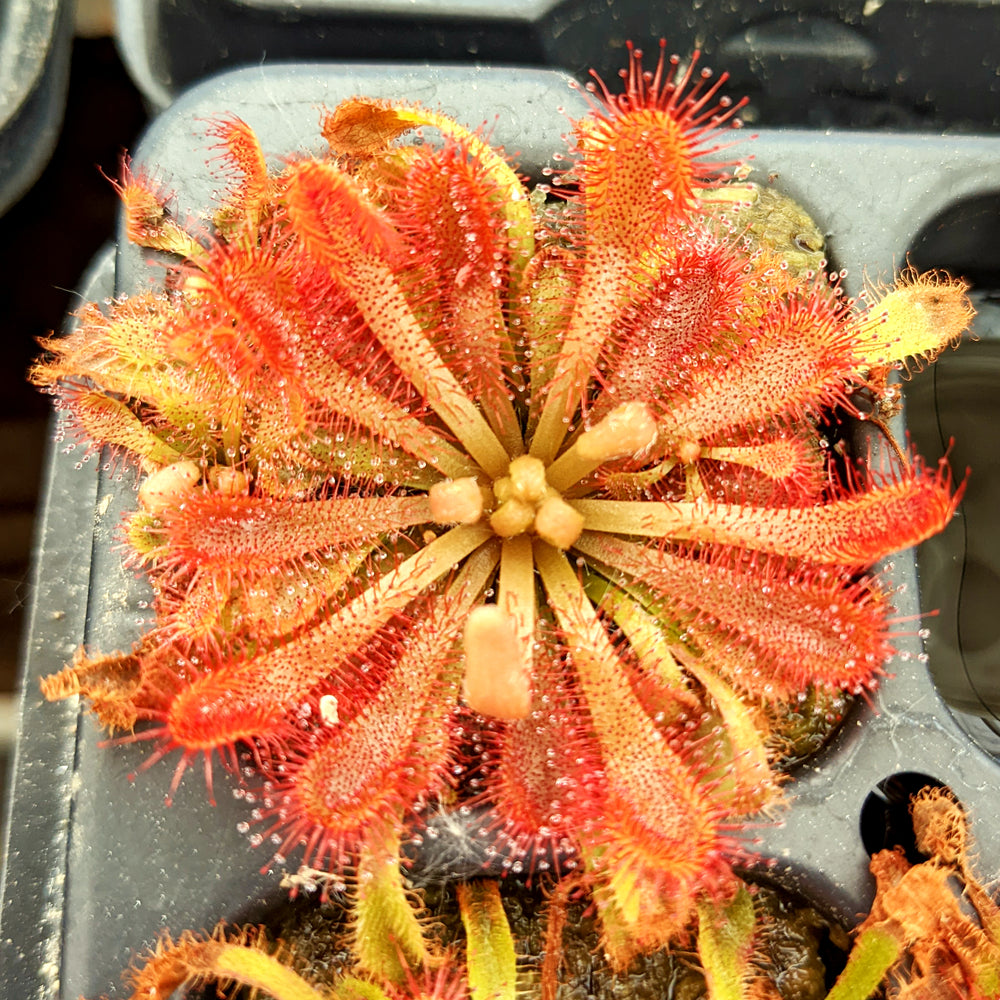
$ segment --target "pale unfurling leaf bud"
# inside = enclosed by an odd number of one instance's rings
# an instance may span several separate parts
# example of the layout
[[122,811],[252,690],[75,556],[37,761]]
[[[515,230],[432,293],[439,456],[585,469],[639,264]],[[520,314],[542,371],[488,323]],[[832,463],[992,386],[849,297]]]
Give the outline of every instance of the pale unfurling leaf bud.
[[534,520],[534,528],[537,535],[547,542],[562,550],[570,548],[579,537],[584,527],[584,516],[559,496],[553,493],[539,507]]
[[465,666],[463,696],[468,706],[481,714],[502,719],[518,719],[527,716],[531,705],[531,687],[530,652],[519,637],[514,618],[496,605],[481,605],[471,611],[467,619],[463,639]]
[[194,461],[184,460],[166,466],[147,477],[140,487],[138,493],[139,502],[150,514],[158,515],[179,501],[181,497],[192,492],[201,477],[201,470]]
[[458,479],[443,481],[432,486],[428,493],[432,521],[440,524],[472,524],[478,521],[483,511],[483,496],[475,477],[463,477]]
[[576,445],[580,457],[598,463],[632,456],[645,450],[655,442],[657,434],[656,419],[650,407],[645,402],[631,401],[617,407],[595,426],[582,435]]

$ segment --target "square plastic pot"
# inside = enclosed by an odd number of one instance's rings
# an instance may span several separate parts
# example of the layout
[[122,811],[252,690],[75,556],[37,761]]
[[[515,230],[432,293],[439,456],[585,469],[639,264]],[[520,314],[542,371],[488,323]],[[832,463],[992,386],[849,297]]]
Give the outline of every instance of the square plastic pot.
[[73,5],[65,0],[6,0],[0,7],[0,216],[22,196],[41,174],[55,147],[62,121],[68,80],[73,21]]
[[558,68],[585,80],[593,67],[608,81],[616,81],[626,40],[651,49],[662,36],[678,54],[701,48],[711,66],[731,72],[734,91],[752,98],[745,117],[759,124],[989,131],[1000,129],[1000,78],[996,74],[995,41],[1000,15],[995,5],[951,0],[900,0],[862,5],[844,0],[734,0],[730,3],[692,5],[686,0],[509,0],[504,4],[481,0],[116,0],[117,36],[122,57],[150,106],[161,110],[189,86],[223,69],[288,61],[341,60],[460,62]]
[[[217,807],[210,806],[198,773],[187,773],[172,808],[162,805],[170,770],[161,766],[127,780],[149,751],[141,746],[98,747],[99,729],[73,701],[46,705],[38,693],[38,678],[60,669],[80,643],[104,651],[129,648],[149,618],[145,582],[122,567],[121,515],[135,504],[133,474],[116,462],[80,462],[80,451],[59,440],[53,444],[36,553],[35,587],[4,859],[0,937],[4,977],[0,993],[10,999],[122,995],[118,977],[134,953],[152,942],[160,930],[211,927],[220,919],[253,919],[280,897],[280,872],[264,870],[266,851],[254,851],[237,827],[246,805],[221,796]],[[954,718],[929,674],[915,623],[900,625],[899,652],[871,702],[858,701],[829,747],[795,772],[791,808],[777,820],[746,832],[749,848],[774,861],[767,873],[850,923],[871,904],[868,854],[892,840],[892,796],[916,775],[951,787],[972,814],[982,874],[1000,873],[1000,832],[995,801],[1000,765]],[[276,162],[290,152],[323,149],[318,132],[319,109],[355,94],[404,98],[440,108],[472,128],[487,122],[493,137],[537,176],[561,147],[567,114],[587,111],[562,73],[456,68],[299,65],[242,70],[220,76],[191,90],[153,124],[135,154],[135,165],[149,170],[175,193],[179,219],[204,215],[219,184],[205,127],[213,117],[235,113],[251,124]],[[928,225],[954,208],[1000,192],[1000,139],[956,139],[769,130],[750,143],[756,180],[777,185],[804,205],[829,233],[829,252],[836,265],[851,267],[847,291],[858,293],[863,276],[889,278]],[[162,279],[162,267],[120,235],[112,275],[110,257],[98,262],[83,292],[85,299],[134,292]],[[914,554],[904,551],[884,566],[902,622],[921,612]],[[460,847],[431,861],[447,876],[479,871]]]

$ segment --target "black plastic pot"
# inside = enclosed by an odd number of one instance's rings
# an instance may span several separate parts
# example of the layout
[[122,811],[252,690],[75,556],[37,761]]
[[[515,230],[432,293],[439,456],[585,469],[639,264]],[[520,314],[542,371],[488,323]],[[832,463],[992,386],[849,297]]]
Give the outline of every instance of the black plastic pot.
[[[252,919],[281,895],[278,871],[257,872],[268,850],[253,851],[237,827],[247,807],[224,797],[212,808],[196,773],[185,776],[173,808],[163,807],[170,766],[160,765],[130,783],[127,777],[149,752],[141,746],[98,747],[98,727],[71,702],[44,704],[37,692],[38,677],[59,669],[80,642],[104,651],[128,647],[147,623],[144,581],[122,569],[118,528],[123,512],[135,504],[132,473],[117,463],[84,462],[63,441],[53,445],[36,558],[36,580],[4,870],[0,938],[6,998],[113,995],[121,968],[166,925],[173,929],[210,927],[221,918]],[[900,624],[899,652],[871,703],[858,702],[829,747],[795,773],[792,807],[778,820],[746,831],[748,847],[773,861],[767,873],[851,923],[871,902],[868,853],[893,844],[900,834],[898,803],[923,783],[948,784],[972,814],[982,874],[1000,873],[1000,831],[996,803],[1000,765],[956,719],[939,694],[925,662],[916,622]],[[257,131],[269,155],[323,147],[317,129],[319,109],[354,94],[403,97],[440,108],[472,127],[488,122],[494,138],[536,175],[560,146],[567,123],[560,106],[579,114],[587,109],[562,73],[454,68],[297,65],[259,68],[222,75],[190,91],[152,125],[134,157],[175,192],[179,219],[204,213],[221,182],[205,165],[215,154],[203,132],[213,116],[236,113]],[[830,234],[829,251],[837,266],[853,267],[847,290],[859,292],[863,276],[888,278],[932,221],[1000,191],[1000,139],[769,131],[750,145],[757,179],[777,185],[801,202]],[[113,288],[125,294],[162,280],[162,267],[119,237]],[[901,621],[920,612],[915,555],[904,551],[885,566]],[[462,844],[437,859],[438,875],[461,875]],[[105,260],[83,294],[99,298],[113,287]],[[949,260],[921,259],[922,266],[947,265]],[[870,441],[877,462],[879,440]]]
[[973,468],[960,516],[941,535],[923,544],[918,552],[924,605],[938,609],[926,643],[933,675],[944,698],[964,714],[958,716],[982,744],[1000,754],[1000,558],[1000,535],[996,522],[997,498],[1000,494],[1000,437],[992,431],[1000,417],[997,389],[1000,379],[1000,193],[994,192],[950,207],[926,226],[914,246],[914,264],[942,256],[978,284],[977,342],[965,344],[960,352],[945,354],[931,369],[914,377],[905,392],[910,405],[909,431],[918,449],[932,459],[947,452],[954,469]]
[[0,216],[32,185],[47,163],[55,146],[62,120],[69,72],[69,60],[73,21],[73,5],[65,0],[6,0],[0,7]]
[[979,131],[1000,129],[1000,78],[996,73],[996,9],[991,5],[949,0],[903,0],[861,3],[838,0],[738,0],[723,4],[691,4],[682,0],[511,0],[503,5],[484,0],[207,0],[116,0],[119,47],[131,74],[152,107],[161,109],[188,86],[222,69],[245,65],[267,65],[292,59],[459,62],[560,68],[585,80],[591,67],[613,82],[621,66],[624,41],[650,46],[663,36],[679,54],[702,48],[711,64],[731,72],[735,90],[752,98],[746,117],[762,124],[923,129],[958,128]]

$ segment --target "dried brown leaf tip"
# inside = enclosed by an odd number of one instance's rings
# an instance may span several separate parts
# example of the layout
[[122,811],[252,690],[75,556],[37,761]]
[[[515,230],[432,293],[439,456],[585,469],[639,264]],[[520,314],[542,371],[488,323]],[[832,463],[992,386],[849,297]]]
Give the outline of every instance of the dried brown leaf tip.
[[[871,564],[942,529],[959,499],[946,472],[905,457],[879,471],[845,470],[831,456],[821,421],[847,410],[870,365],[935,353],[896,336],[925,313],[886,296],[877,321],[824,273],[816,274],[708,205],[730,180],[737,108],[694,60],[684,71],[662,51],[651,72],[632,51],[622,94],[594,85],[591,112],[573,124],[568,173],[533,192],[498,148],[443,114],[415,106],[351,99],[323,119],[331,155],[294,160],[270,173],[251,127],[227,117],[210,134],[236,179],[217,213],[214,238],[182,240],[147,181],[123,188],[133,238],[182,256],[171,289],[85,310],[77,333],[52,342],[33,374],[83,441],[127,454],[148,475],[126,535],[154,588],[156,624],[129,655],[127,684],[85,656],[48,693],[88,692],[106,720],[144,723],[127,740],[153,744],[146,765],[173,755],[172,798],[189,766],[248,755],[260,774],[245,826],[254,843],[270,843],[278,865],[293,856],[342,880],[373,857],[397,859],[380,902],[407,935],[399,849],[439,807],[488,808],[484,835],[512,868],[572,870],[596,899],[609,952],[618,966],[681,935],[705,900],[724,907],[734,896],[732,824],[780,800],[767,721],[813,689],[864,691],[876,683],[892,653],[892,599]],[[932,288],[964,325],[970,314],[961,284],[937,277]],[[416,126],[440,141],[407,142]]]
[[[140,957],[125,978],[133,1000],[166,1000],[184,985],[195,987],[213,985],[222,993],[244,987],[253,991],[252,995],[272,997],[276,1000],[323,1000],[337,995],[311,983],[294,969],[294,956],[279,944],[271,943],[259,928],[228,929],[220,924],[211,934],[196,934],[186,930],[175,940],[166,932],[148,953]],[[385,995],[373,987],[370,994],[358,993],[358,999],[383,1000]],[[349,980],[342,985],[350,987]]]
[[886,976],[890,996],[899,1000],[996,1000],[1000,995],[1000,909],[971,870],[969,855],[971,847],[966,813],[949,788],[927,786],[911,799],[911,812],[917,848],[929,859],[911,865],[901,849],[883,850],[871,858],[871,869],[876,881],[876,895],[869,915],[857,930],[858,939],[847,968],[828,1000],[859,1000],[870,995],[878,983]]

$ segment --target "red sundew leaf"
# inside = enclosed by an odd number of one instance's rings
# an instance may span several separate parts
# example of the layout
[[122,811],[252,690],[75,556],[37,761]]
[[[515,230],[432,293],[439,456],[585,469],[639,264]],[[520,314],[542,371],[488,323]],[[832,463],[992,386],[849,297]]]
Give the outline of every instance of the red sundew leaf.
[[160,592],[156,614],[172,634],[219,643],[240,644],[289,638],[342,591],[356,570],[386,536],[429,519],[427,497],[341,497],[315,501],[276,500],[272,498],[195,493],[181,505],[166,509],[155,526],[145,529],[151,545],[145,556],[155,573]]
[[[233,598],[233,586],[230,580],[207,574],[182,576],[178,573],[160,572],[154,570],[150,575],[156,597],[154,604],[159,624],[157,631],[181,642],[206,643],[214,649],[229,648],[240,648],[245,637],[243,628],[239,627],[237,616],[230,613]],[[232,626],[233,635],[228,635],[227,625]]]
[[502,213],[501,193],[486,167],[471,157],[463,145],[452,142],[440,149],[421,148],[415,152],[391,204],[390,214],[406,246],[418,255],[416,261],[405,265],[414,278],[421,276],[413,291],[424,308],[440,307],[441,311],[452,315],[460,312],[462,299],[471,285],[478,295],[490,296],[490,307],[499,309],[498,290],[504,287],[510,252],[506,239],[506,221]]
[[224,162],[238,173],[239,181],[228,194],[225,203],[216,215],[216,225],[231,236],[231,230],[242,229],[247,236],[251,236],[259,226],[266,204],[270,186],[266,160],[256,135],[247,123],[234,115],[217,121],[208,129],[208,135],[220,140],[216,148],[222,149]]
[[197,294],[205,283],[225,314],[241,327],[241,334],[255,361],[250,374],[267,373],[267,391],[324,399],[324,364],[333,363],[356,379],[362,379],[376,392],[388,396],[397,407],[409,407],[415,416],[420,413],[421,400],[367,326],[352,295],[324,263],[318,263],[298,242],[288,241],[279,230],[266,235],[259,248],[244,249],[220,247],[204,267],[204,273],[192,282]]
[[188,259],[200,259],[204,252],[203,248],[193,236],[171,219],[166,206],[169,195],[152,182],[144,172],[133,173],[127,157],[122,164],[122,182],[112,182],[122,202],[126,234],[129,241],[139,246],[175,254]]
[[518,861],[529,871],[560,867],[576,840],[578,819],[583,813],[592,818],[602,814],[602,785],[594,778],[602,772],[600,753],[571,673],[566,669],[564,653],[552,635],[543,635],[535,656],[534,697],[531,713],[524,719],[503,723],[492,721],[482,734],[485,756],[475,772],[483,790],[469,805],[489,804],[494,815],[487,835],[497,837],[497,849],[513,862]]
[[156,532],[161,547],[149,554],[153,560],[161,555],[168,563],[194,571],[228,568],[234,576],[259,571],[317,552],[346,546],[348,551],[370,539],[431,520],[427,497],[335,497],[324,500],[291,501],[252,496],[230,496],[214,493],[200,493],[165,511]]
[[[165,634],[205,644],[215,650],[242,650],[261,643],[271,646],[288,640],[326,611],[330,601],[343,597],[357,571],[377,546],[372,543],[366,546],[353,546],[350,552],[309,556],[256,572],[225,566],[213,572],[198,571],[186,584],[183,579],[169,581],[174,589],[180,589],[180,596],[159,594],[156,613]],[[161,587],[165,581],[161,576],[156,583]]]
[[105,445],[124,450],[135,456],[144,470],[149,471],[174,463],[185,457],[159,437],[122,402],[101,392],[85,389],[73,383],[63,382],[60,387],[59,409],[70,413],[74,429],[95,449]]
[[784,560],[717,548],[701,553],[670,552],[658,545],[644,546],[611,536],[583,534],[576,547],[602,563],[650,587],[668,616],[682,623],[693,642],[725,676],[757,696],[772,700],[789,697],[812,683],[823,687],[856,689],[872,682],[891,653],[887,620],[890,608],[886,597],[872,579],[854,580],[852,570],[791,564]]
[[396,614],[421,595],[427,587],[489,539],[488,530],[478,527],[458,527],[428,544],[318,623],[276,648],[264,650],[248,658],[224,662],[218,669],[197,679],[173,700],[166,718],[166,744],[183,748],[187,752],[206,752],[257,736],[265,737],[280,728],[289,706],[297,706],[316,685],[338,670]]
[[262,818],[274,821],[264,836],[283,831],[279,853],[284,855],[299,845],[305,845],[304,864],[331,871],[340,870],[368,828],[390,815],[411,813],[441,790],[448,782],[452,747],[452,710],[457,697],[460,672],[454,634],[434,626],[430,631],[424,622],[412,629],[406,646],[397,646],[398,665],[390,673],[376,696],[370,698],[360,713],[311,736],[290,739],[281,762],[281,774],[268,792],[275,804]]
[[400,237],[385,215],[368,202],[355,181],[329,164],[306,160],[291,169],[285,194],[287,213],[292,229],[317,261],[324,264],[350,291],[373,334],[407,378],[488,474],[495,477],[505,473],[509,457],[479,410],[440,357],[419,324],[397,280],[391,260]]
[[795,428],[786,428],[757,435],[748,435],[745,443],[740,442],[740,435],[732,434],[725,445],[704,447],[696,468],[706,496],[728,503],[750,504],[756,507],[788,507],[803,506],[820,501],[828,485],[827,455],[820,442],[820,433],[808,423]]
[[355,180],[333,164],[314,160],[304,160],[290,167],[285,180],[284,200],[292,231],[300,238],[310,254],[350,288],[360,279],[358,268],[375,261],[387,264],[398,256],[399,236],[391,221],[370,201]]
[[603,88],[603,106],[576,124],[578,159],[573,169],[580,188],[576,200],[582,205],[583,225],[574,238],[585,255],[579,286],[530,451],[547,462],[553,460],[563,439],[567,421],[586,396],[601,348],[620,319],[630,291],[640,278],[670,256],[671,229],[690,214],[696,191],[720,178],[719,165],[699,162],[721,130],[734,124],[735,108],[717,93],[725,77],[706,87],[706,75],[693,84],[695,59],[679,80],[675,80],[676,61],[667,68],[662,51],[656,72],[650,77],[642,72],[640,51],[632,51],[626,96],[615,97]]
[[582,839],[595,872],[606,882],[627,923],[641,935],[639,924],[645,907],[655,900],[669,898],[679,919],[669,930],[676,934],[689,916],[696,895],[727,871],[719,827],[720,809],[697,778],[698,766],[672,747],[643,708],[631,688],[626,669],[611,644],[607,632],[563,554],[542,543],[535,544],[535,561],[582,693],[603,764],[601,816],[596,818],[589,810],[593,799],[578,804]]
[[[219,250],[201,280],[208,282],[227,316],[240,325],[240,335],[255,362],[249,373],[258,375],[260,397],[267,393],[313,401],[340,412],[335,399],[346,383],[365,386],[369,396],[379,398],[396,410],[407,410],[412,419],[424,415],[423,400],[390,357],[364,319],[351,292],[337,280],[325,263],[318,262],[297,242],[277,242],[277,234],[268,238],[262,248],[245,251]],[[238,382],[240,372],[229,369]]]
[[603,107],[595,107],[590,116],[577,123],[576,135],[580,157],[573,174],[578,175],[586,215],[588,242],[615,246],[630,254],[634,262],[653,249],[652,243],[665,225],[682,218],[690,211],[697,191],[719,180],[721,165],[702,159],[719,147],[716,141],[724,130],[738,125],[735,115],[739,107],[718,93],[727,78],[725,73],[710,83],[710,74],[696,70],[697,55],[678,79],[678,59],[665,60],[665,48],[662,44],[655,74],[643,73],[641,50],[631,49],[626,94],[613,96],[602,84]]
[[[456,478],[474,474],[476,466],[439,431],[424,421],[407,406],[379,393],[364,376],[354,375],[334,360],[316,356],[310,366],[310,398],[317,408],[309,411],[312,424],[312,441],[291,438],[274,442],[270,455],[277,462],[283,450],[302,452],[316,447],[327,452],[325,466],[333,472],[340,464],[337,453],[346,449],[357,452],[359,443],[370,457],[379,457],[392,448],[383,448],[382,441],[397,445],[418,462],[423,462],[444,475]],[[334,441],[333,446],[325,450],[315,438],[319,430],[325,431],[324,439]],[[391,466],[386,460],[381,473],[391,480]]]
[[756,435],[730,435],[728,444],[702,446],[695,462],[687,464],[668,458],[636,471],[629,469],[636,462],[624,462],[624,469],[607,466],[597,471],[596,480],[609,499],[683,502],[690,499],[693,480],[703,497],[717,502],[751,506],[757,508],[802,507],[821,501],[829,485],[827,454],[820,442],[820,434],[809,424],[797,428],[785,428]]
[[885,476],[872,472],[873,483],[864,489],[847,491],[826,503],[809,508],[784,507],[761,519],[761,538],[769,540],[763,545],[756,545],[748,539],[746,547],[785,553],[817,562],[837,562],[853,566],[868,566],[897,551],[916,545],[944,529],[951,519],[964,493],[964,482],[954,489],[950,468],[943,459],[935,469],[927,469],[919,458],[915,458],[909,467],[898,474]]
[[447,366],[481,403],[486,416],[504,415],[498,422],[511,446],[520,444],[520,435],[508,397],[508,377],[514,356],[504,317],[502,295],[509,283],[510,255],[502,194],[486,166],[471,158],[462,144],[450,143],[440,150],[421,150],[410,163],[391,212],[401,235],[415,256],[400,277],[424,329]]
[[778,417],[792,425],[832,406],[847,404],[846,396],[859,366],[852,336],[845,314],[825,285],[817,283],[803,293],[773,301],[761,320],[741,325],[726,350],[691,358],[690,380],[682,395],[670,399],[661,421],[661,435],[668,441],[702,441],[730,430],[751,430]]
[[950,471],[944,460],[931,472],[916,459],[908,469],[867,487],[844,492],[825,502],[795,506],[760,507],[737,503],[724,503],[705,498],[687,502],[652,503],[583,499],[573,501],[588,529],[643,536],[655,539],[724,545],[821,564],[866,567],[894,552],[915,545],[942,530],[950,520],[962,496],[963,485],[953,490]]
[[[376,695],[352,704],[349,695],[346,710],[317,731],[290,742],[271,795],[275,803],[263,816],[276,821],[267,834],[283,829],[282,855],[299,844],[305,844],[307,864],[339,871],[368,828],[390,816],[412,814],[448,783],[453,751],[453,723],[461,676],[461,657],[457,644],[462,623],[497,564],[496,546],[473,557],[448,591],[420,603],[407,627],[381,630],[376,647],[369,645],[356,660],[365,672],[382,667],[386,677]],[[338,686],[349,691],[352,685],[341,678]]]
[[[167,343],[172,356],[193,366],[214,365],[231,379],[234,386],[244,386],[252,380],[270,383],[272,390],[290,379],[298,384],[311,346],[307,338],[312,318],[295,310],[294,273],[268,250],[261,247],[246,248],[217,243],[199,273],[189,275],[184,285],[186,302],[177,315]],[[331,290],[330,312],[336,315],[338,303]],[[342,308],[351,311],[351,304],[341,296]]]
[[[313,985],[294,970],[293,956],[284,945],[270,943],[262,928],[229,928],[220,922],[210,935],[185,931],[175,940],[164,930],[153,947],[135,958],[125,977],[131,998],[164,998],[176,994],[186,982],[200,988],[215,982],[220,994],[245,988],[284,1000],[322,1000],[330,995],[327,990]],[[373,1000],[385,1000],[385,995],[375,986],[365,995]]]
[[[249,396],[252,408],[296,415],[311,402],[327,404],[331,395],[330,378],[340,373],[338,388],[346,381],[364,383],[370,396],[388,395],[397,409],[409,408],[414,417],[420,415],[420,399],[367,328],[350,293],[333,279],[326,267],[317,265],[298,245],[276,243],[272,234],[258,248],[217,244],[199,271],[187,275],[184,298],[164,339],[169,356],[200,371],[217,370],[229,384],[228,389]],[[266,453],[265,434],[258,430],[253,444]]]
[[691,366],[697,365],[703,355],[720,352],[720,340],[737,325],[748,291],[748,266],[746,257],[709,232],[691,229],[677,233],[672,243],[673,255],[665,261],[648,291],[637,291],[637,301],[629,308],[602,349],[601,365],[606,393],[595,402],[593,420],[620,403],[636,398],[661,411],[666,401],[686,391]]
[[369,331],[349,294],[298,247],[269,245],[258,248],[216,247],[201,272],[189,276],[186,306],[174,316],[165,336],[167,354],[200,373],[191,390],[196,397],[213,384],[207,375],[215,370],[225,399],[245,401],[250,415],[231,415],[237,426],[252,418],[254,422],[246,459],[262,468],[280,463],[285,451],[321,429],[337,436],[368,438],[376,456],[383,440],[396,443],[446,474],[465,476],[472,469],[439,434],[422,424],[422,400]]

